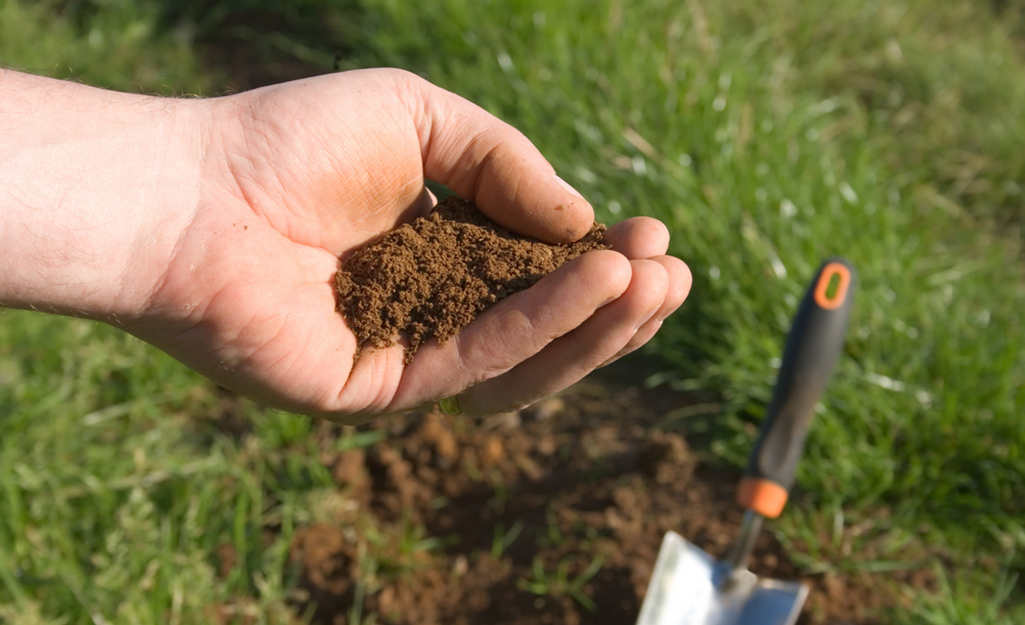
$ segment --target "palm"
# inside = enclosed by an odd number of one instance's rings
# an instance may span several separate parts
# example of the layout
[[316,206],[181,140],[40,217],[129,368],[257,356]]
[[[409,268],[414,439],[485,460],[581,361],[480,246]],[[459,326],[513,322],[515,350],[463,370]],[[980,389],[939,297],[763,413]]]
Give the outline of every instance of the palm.
[[[137,333],[218,382],[279,407],[349,419],[401,409],[458,392],[489,379],[504,377],[515,386],[523,360],[552,351],[548,344],[588,320],[603,302],[626,292],[638,276],[620,255],[608,253],[550,280],[552,290],[579,290],[578,301],[554,305],[542,287],[531,296],[512,298],[447,345],[427,345],[410,365],[404,367],[401,346],[370,352],[354,364],[356,340],[336,311],[333,278],[341,255],[427,210],[432,202],[424,187],[424,172],[474,199],[495,218],[514,229],[551,239],[566,238],[589,226],[589,207],[571,198],[561,204],[563,216],[538,218],[530,197],[524,198],[518,181],[503,178],[530,176],[537,172],[512,170],[491,150],[474,146],[477,118],[462,125],[468,140],[430,119],[415,100],[422,95],[407,75],[385,72],[349,73],[245,94],[216,102],[220,130],[211,141],[209,164],[199,207],[153,300],[160,322],[141,324]],[[537,389],[509,397],[506,403],[519,404],[556,389]],[[566,310],[546,327],[536,327],[530,316],[552,317],[552,310]],[[658,299],[662,308],[677,307],[663,288]],[[577,377],[599,363],[585,363],[563,378]],[[524,345],[502,350],[511,335]],[[509,140],[517,149],[525,140],[513,133]],[[665,252],[641,250],[630,256],[649,256]],[[644,247],[624,236],[624,246]],[[456,103],[474,115],[481,114],[460,101]]]

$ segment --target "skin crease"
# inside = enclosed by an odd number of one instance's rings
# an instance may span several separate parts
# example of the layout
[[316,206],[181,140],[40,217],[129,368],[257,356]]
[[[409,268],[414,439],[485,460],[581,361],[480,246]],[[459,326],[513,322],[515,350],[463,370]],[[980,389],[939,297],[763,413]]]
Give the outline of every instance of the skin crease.
[[519,408],[577,381],[593,369],[640,347],[687,297],[692,279],[684,262],[665,255],[670,237],[663,223],[638,217],[613,225],[607,233],[615,251],[591,252],[565,265],[532,288],[505,299],[445,344],[428,343],[407,366],[400,346],[370,352],[353,365],[355,339],[336,310],[333,277],[343,256],[383,232],[430,210],[435,201],[424,185],[425,177],[447,185],[505,227],[554,243],[582,237],[594,219],[590,205],[563,181],[525,136],[471,103],[404,71],[381,69],[333,74],[213,99],[166,99],[124,94],[0,70],[0,170],[8,173],[0,182],[0,255],[0,304],[103,320],[134,334],[223,385],[275,407],[352,424],[455,395],[464,413],[485,413]]

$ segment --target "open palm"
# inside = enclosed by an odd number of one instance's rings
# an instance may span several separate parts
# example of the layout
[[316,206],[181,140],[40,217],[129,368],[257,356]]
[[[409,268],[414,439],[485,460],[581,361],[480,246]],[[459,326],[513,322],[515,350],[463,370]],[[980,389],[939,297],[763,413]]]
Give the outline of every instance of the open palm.
[[326,76],[207,101],[209,126],[205,130],[199,205],[175,243],[173,260],[161,278],[146,311],[128,329],[220,383],[276,407],[352,422],[455,395],[465,411],[488,412],[519,407],[571,384],[596,367],[645,343],[686,296],[691,281],[685,264],[665,254],[669,238],[659,221],[631,219],[609,229],[615,251],[592,252],[574,260],[527,291],[508,297],[445,344],[428,343],[405,365],[401,346],[371,351],[354,363],[356,339],[337,312],[333,280],[341,256],[400,224],[428,211],[435,201],[424,185],[425,177],[446,184],[509,229],[552,242],[569,241],[585,233],[594,219],[590,206],[555,176],[553,169],[523,135],[470,103],[409,74],[392,70],[371,70]]

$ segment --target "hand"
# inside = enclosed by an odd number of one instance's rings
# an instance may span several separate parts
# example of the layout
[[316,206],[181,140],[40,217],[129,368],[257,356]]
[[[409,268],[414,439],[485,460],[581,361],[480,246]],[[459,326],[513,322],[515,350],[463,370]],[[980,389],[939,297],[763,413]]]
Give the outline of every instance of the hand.
[[[581,237],[594,219],[589,204],[562,182],[527,138],[479,108],[406,72],[371,70],[330,75],[210,100],[161,101],[180,110],[173,114],[187,163],[176,170],[198,172],[183,201],[157,201],[145,220],[148,246],[130,234],[134,271],[122,271],[115,292],[136,294],[118,300],[117,310],[83,306],[84,314],[116,323],[221,384],[276,407],[351,423],[456,395],[464,412],[483,413],[518,408],[571,384],[595,368],[644,344],[687,295],[691,276],[682,261],[664,255],[668,244],[667,229],[654,219],[638,218],[614,225],[607,234],[616,251],[593,252],[571,262],[526,291],[505,299],[445,344],[428,343],[407,366],[400,346],[365,353],[354,363],[355,338],[335,309],[334,276],[341,255],[430,209],[435,200],[424,186],[424,176],[445,184],[509,229],[553,242]],[[182,191],[164,187],[169,197]]]

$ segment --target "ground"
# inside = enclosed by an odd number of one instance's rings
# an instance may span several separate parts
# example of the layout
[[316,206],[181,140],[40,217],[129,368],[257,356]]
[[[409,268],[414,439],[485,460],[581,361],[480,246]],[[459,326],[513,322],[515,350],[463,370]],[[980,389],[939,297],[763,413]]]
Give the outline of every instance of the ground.
[[[491,623],[509,625],[549,623],[618,624],[635,622],[664,533],[672,529],[719,558],[729,551],[743,512],[732,502],[739,470],[693,452],[681,435],[658,427],[663,414],[689,401],[684,395],[622,382],[623,367],[590,378],[524,411],[478,419],[432,410],[374,422],[360,429],[387,433],[374,444],[327,457],[340,495],[330,519],[299,528],[293,541],[291,561],[300,584],[295,609],[316,624],[333,625],[367,621],[410,625]],[[893,577],[802,575],[769,529],[760,537],[751,565],[758,575],[801,580],[813,589],[800,622],[806,624],[876,623],[880,611],[899,600]],[[916,585],[932,584],[929,574],[903,572],[899,581]],[[345,431],[325,424],[319,435],[336,437]],[[230,568],[232,556],[227,552],[221,562]]]

